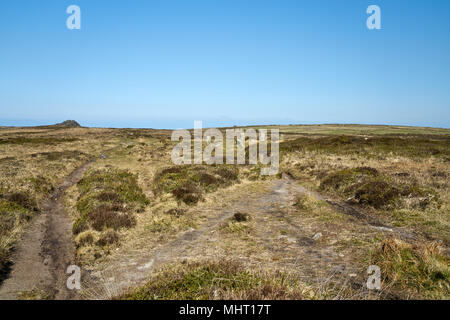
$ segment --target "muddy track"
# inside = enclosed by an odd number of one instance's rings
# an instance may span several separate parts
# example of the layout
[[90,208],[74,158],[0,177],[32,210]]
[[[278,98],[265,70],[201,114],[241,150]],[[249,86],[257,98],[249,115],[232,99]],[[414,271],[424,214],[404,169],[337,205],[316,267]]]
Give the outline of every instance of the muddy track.
[[65,210],[63,195],[66,190],[80,180],[93,161],[90,161],[77,169],[64,179],[48,198],[41,202],[41,213],[35,217],[25,231],[12,258],[13,266],[8,278],[0,285],[0,299],[17,299],[18,293],[34,291],[51,299],[77,299],[77,293],[67,289],[66,284],[67,277],[66,270],[69,265],[76,264],[75,251],[72,240],[72,223]]

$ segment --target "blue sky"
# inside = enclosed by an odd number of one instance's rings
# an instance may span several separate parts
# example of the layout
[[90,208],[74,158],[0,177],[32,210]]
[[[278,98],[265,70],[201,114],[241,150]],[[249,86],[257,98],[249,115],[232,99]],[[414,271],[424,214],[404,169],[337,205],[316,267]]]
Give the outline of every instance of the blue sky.
[[[72,118],[88,126],[171,128],[192,127],[194,120],[204,120],[204,126],[258,124],[331,123],[397,124],[445,127],[450,128],[450,0],[388,0],[303,1],[297,0],[148,0],[144,1],[62,0],[15,0],[0,2],[0,125],[32,125],[53,123]],[[366,9],[371,3],[380,6],[382,30],[367,30],[366,25]],[[81,30],[67,30],[66,25],[66,7],[76,3],[81,9]]]

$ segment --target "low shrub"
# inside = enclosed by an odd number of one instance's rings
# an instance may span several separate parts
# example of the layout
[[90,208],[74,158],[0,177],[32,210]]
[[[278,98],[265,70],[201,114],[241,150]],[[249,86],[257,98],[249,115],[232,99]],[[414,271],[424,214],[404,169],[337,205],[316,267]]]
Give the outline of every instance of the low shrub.
[[122,209],[124,208],[119,206],[106,204],[102,204],[87,214],[87,218],[89,221],[92,228],[98,231],[101,231],[106,228],[111,228],[115,230],[122,228],[128,228],[132,227],[136,225],[136,219],[131,213],[116,209]]
[[96,244],[100,246],[104,246],[111,245],[118,242],[119,240],[119,234],[114,230],[105,230],[100,236]]
[[204,193],[212,192],[224,187],[229,186],[238,181],[238,169],[233,166],[215,166],[200,165],[196,166],[174,166],[160,170],[154,177],[154,194],[169,193],[173,194],[175,198],[188,204],[194,204],[201,200]]

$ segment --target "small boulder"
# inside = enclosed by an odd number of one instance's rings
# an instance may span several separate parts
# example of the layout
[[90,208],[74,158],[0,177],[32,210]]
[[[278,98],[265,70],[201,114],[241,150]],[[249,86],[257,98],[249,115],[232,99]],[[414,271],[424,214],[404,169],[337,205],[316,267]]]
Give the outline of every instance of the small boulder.
[[311,238],[316,241],[317,240],[322,237],[322,233],[318,232],[320,233],[317,233]]

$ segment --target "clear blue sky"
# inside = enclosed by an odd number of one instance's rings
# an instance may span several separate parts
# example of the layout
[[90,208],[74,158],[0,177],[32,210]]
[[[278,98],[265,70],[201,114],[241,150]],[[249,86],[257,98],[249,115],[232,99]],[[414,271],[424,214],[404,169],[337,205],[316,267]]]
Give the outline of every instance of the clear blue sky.
[[[97,126],[173,128],[192,127],[194,120],[203,120],[205,126],[265,123],[355,123],[396,124],[450,127],[450,0],[370,0],[313,0],[178,0],[115,1],[91,0],[2,0],[0,4],[0,125],[30,125],[54,123],[67,119],[75,119],[84,125]],[[381,7],[382,30],[367,30],[366,25],[366,8],[373,3]],[[81,30],[67,30],[66,25],[66,8],[73,3],[81,7]]]

